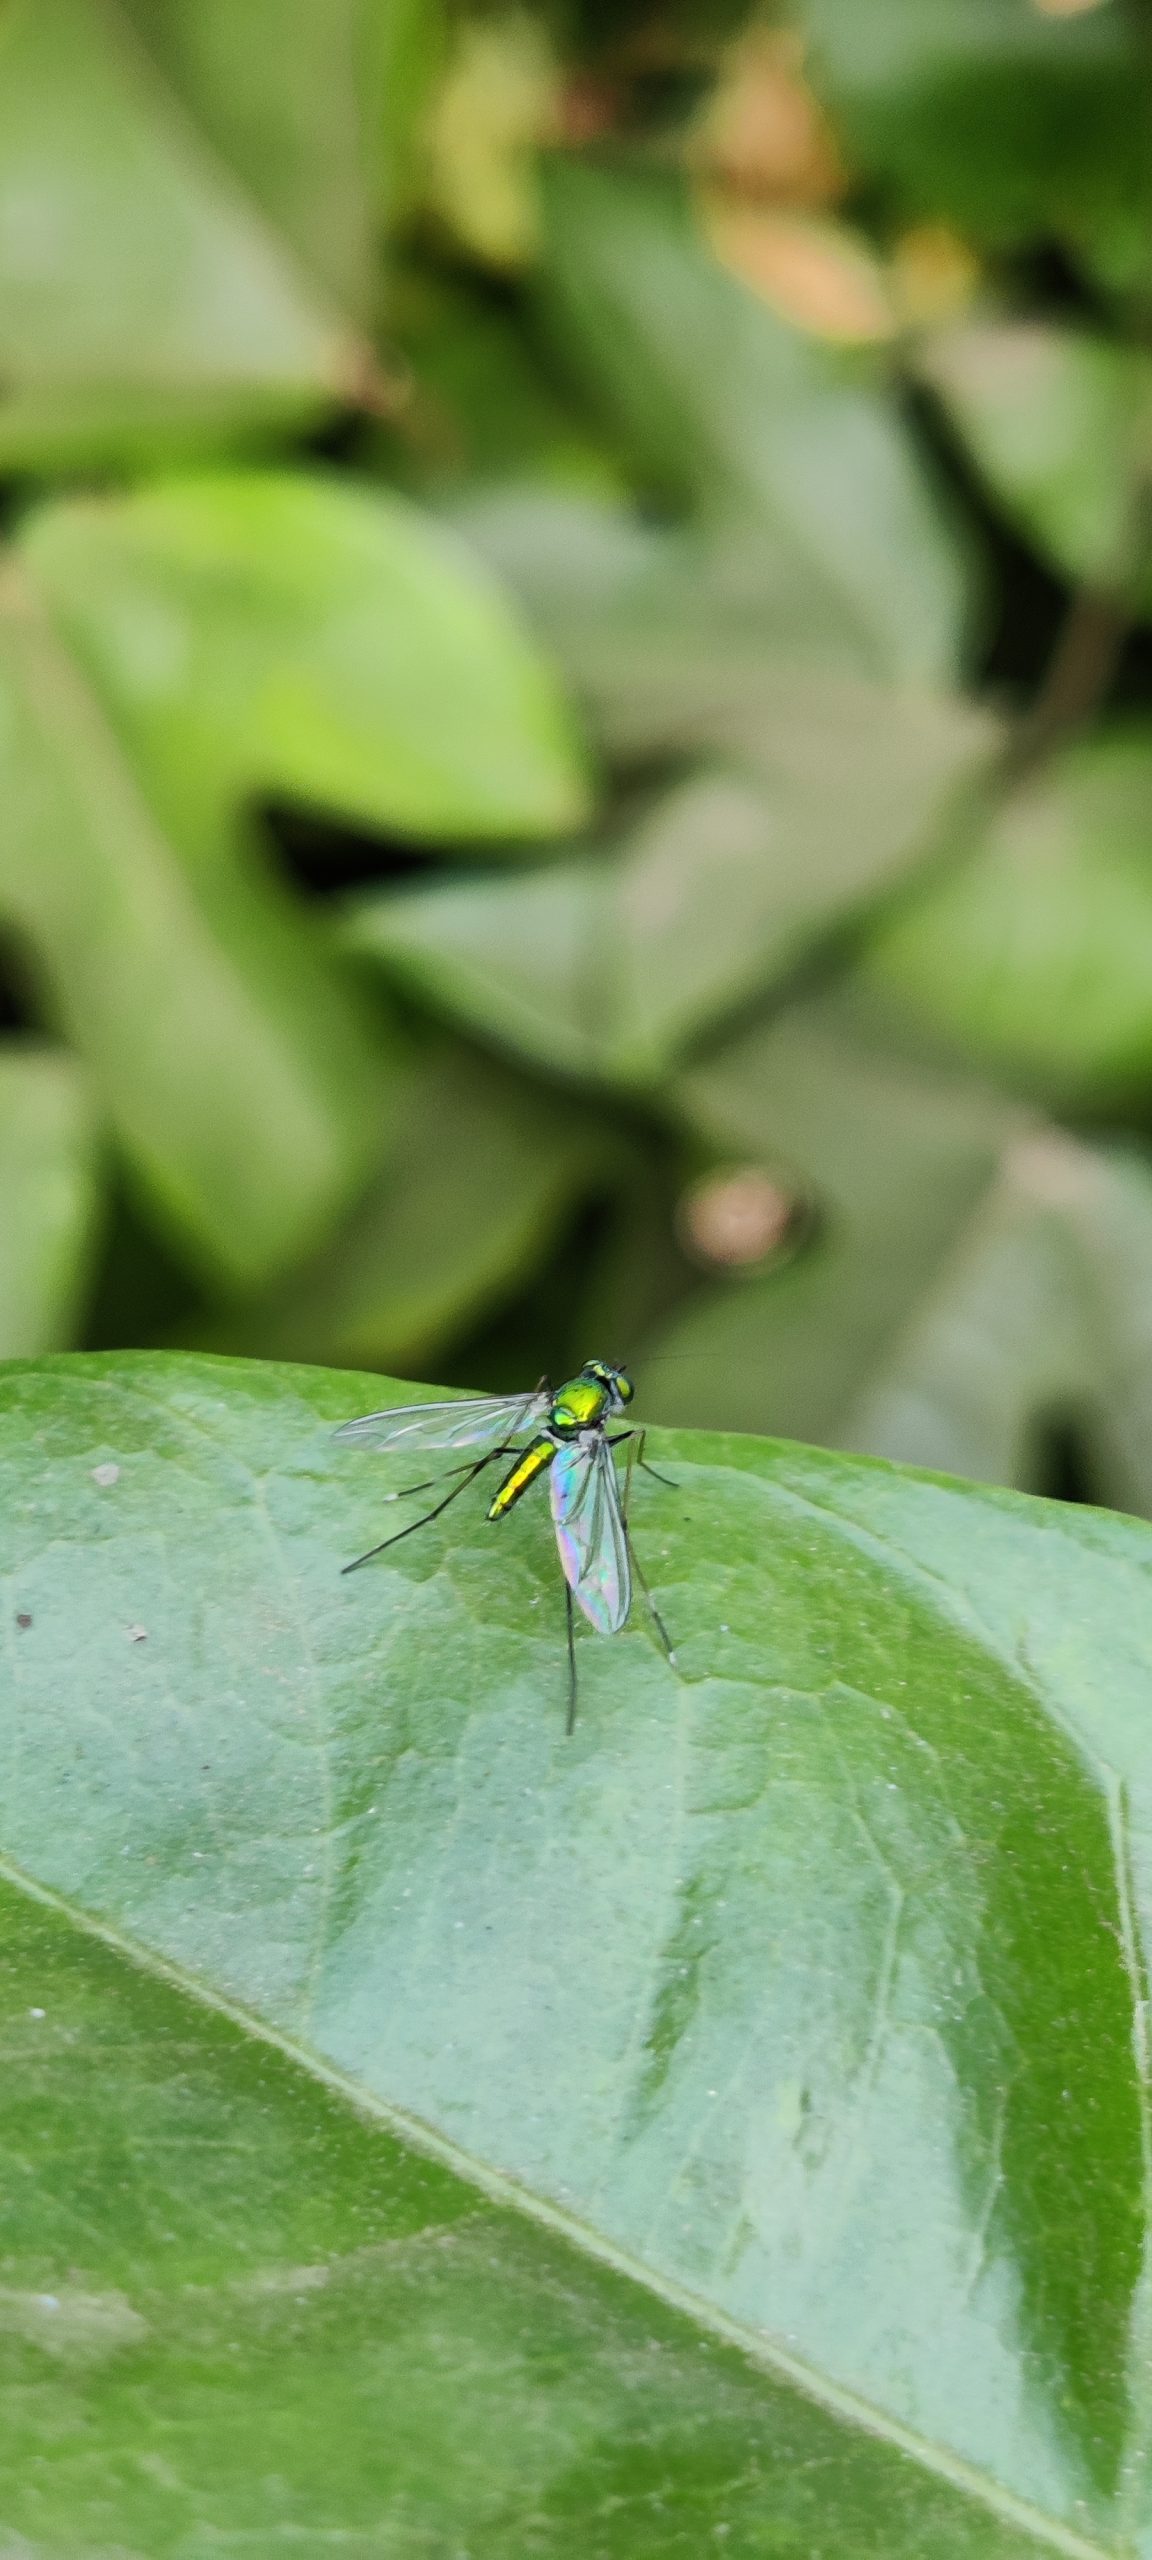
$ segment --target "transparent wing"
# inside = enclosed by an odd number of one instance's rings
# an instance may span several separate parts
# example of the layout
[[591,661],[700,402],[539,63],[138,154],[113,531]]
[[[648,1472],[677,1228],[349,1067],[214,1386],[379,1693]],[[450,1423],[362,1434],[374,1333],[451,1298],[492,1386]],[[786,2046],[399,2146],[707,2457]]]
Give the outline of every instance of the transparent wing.
[[618,1481],[609,1443],[602,1437],[592,1442],[566,1444],[558,1448],[550,1469],[552,1513],[563,1571],[576,1601],[592,1625],[601,1633],[612,1634],[625,1625],[631,1605],[631,1578],[627,1539],[621,1507]]
[[545,1390],[533,1390],[528,1396],[464,1399],[390,1408],[348,1421],[336,1429],[335,1439],[374,1450],[421,1448],[445,1451],[494,1447],[524,1431],[534,1429],[547,1415],[551,1398]]

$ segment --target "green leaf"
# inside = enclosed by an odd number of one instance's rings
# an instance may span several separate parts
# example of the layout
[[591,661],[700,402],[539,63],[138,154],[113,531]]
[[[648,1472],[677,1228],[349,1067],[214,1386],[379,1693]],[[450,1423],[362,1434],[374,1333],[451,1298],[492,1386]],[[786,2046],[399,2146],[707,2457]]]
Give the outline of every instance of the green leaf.
[[126,498],[55,503],[33,519],[22,538],[55,615],[161,794],[187,820],[218,813],[237,795],[277,791],[371,825],[422,835],[476,837],[545,834],[577,823],[586,809],[586,785],[570,721],[549,672],[492,580],[459,539],[402,498],[313,473],[228,471],[158,483]]
[[0,661],[0,767],[10,820],[0,870],[0,909],[32,946],[55,1018],[84,1057],[109,1117],[160,1212],[206,1268],[245,1288],[267,1280],[311,1251],[376,1158],[393,1042],[375,1037],[322,938],[254,846],[243,803],[276,791],[372,824],[473,834],[547,829],[579,814],[583,782],[561,704],[543,665],[462,547],[407,504],[300,475],[232,473],[156,485],[135,496],[52,503],[25,519],[8,582]]
[[1138,491],[1152,450],[1152,362],[1144,354],[1081,331],[1032,320],[1015,323],[975,323],[942,332],[923,346],[917,361],[1006,514],[1059,570],[1079,581],[1138,592],[1148,602],[1148,573],[1137,574],[1141,541],[1137,512]]
[[840,632],[843,658],[870,674],[940,683],[955,672],[965,611],[961,565],[894,404],[858,367],[794,333],[713,260],[693,223],[686,197],[661,179],[559,163],[549,171],[546,200],[549,216],[545,283],[557,332],[588,392],[596,392],[646,472],[713,520],[736,519],[737,537],[758,550],[764,585],[782,577],[788,590],[808,589],[806,624],[817,618]]
[[225,0],[127,0],[128,11],[151,53],[223,161],[235,171],[295,254],[303,271],[313,273],[341,308],[369,323],[376,299],[377,135],[374,126],[380,103],[368,78],[379,22],[389,11],[376,0],[248,0],[239,12]]
[[847,679],[763,672],[759,689],[759,740],[673,786],[632,830],[611,860],[600,851],[523,877],[446,883],[363,897],[348,912],[348,948],[373,956],[440,1009],[563,1069],[640,1079],[658,1074],[710,1021],[781,978],[824,931],[923,857],[991,740],[990,725],[963,703],[889,691]]
[[279,1357],[410,1368],[434,1354],[510,1296],[518,1296],[564,1217],[618,1152],[618,1140],[586,1115],[478,1053],[444,1043],[414,1068],[392,1103],[394,1129],[381,1166],[348,1219],[337,1226],[310,1268],[292,1278],[276,1295],[219,1319],[201,1339],[210,1347]]
[[968,857],[939,880],[911,890],[899,910],[872,930],[860,976],[924,1031],[943,1033],[978,1062],[1006,1069],[1054,1102],[1108,1101],[1146,1088],[1152,1071],[1152,880],[1147,817],[1152,781],[1152,738],[1142,729],[1098,737],[1063,753],[1005,799]]
[[708,1287],[657,1341],[642,1374],[645,1405],[657,1418],[782,1432],[839,1446],[867,1447],[861,1408],[875,1379],[898,1354],[906,1329],[993,1182],[1004,1151],[1031,1126],[1024,1111],[967,1076],[900,1055],[840,998],[796,1002],[778,1019],[729,1040],[678,1082],[677,1096],[692,1125],[719,1159],[762,1164],[816,1213],[809,1248],[781,1269]]
[[1147,2542],[1143,1969],[1152,1898],[1141,1847],[1152,1806],[1146,1702],[1152,1543],[1143,1525],[745,1438],[672,1440],[661,1453],[677,1486],[636,1489],[633,1530],[679,1644],[673,1672],[638,1625],[614,1641],[581,1640],[582,1722],[564,1741],[558,1567],[543,1506],[488,1529],[475,1499],[349,1582],[338,1567],[376,1532],[395,1468],[331,1448],[330,1423],[389,1390],[380,1380],[140,1356],[17,1365],[4,1378],[0,1506],[11,1632],[4,1654],[3,1858],[10,2070],[0,2104],[15,2157],[4,2288],[7,2528],[54,2554],[352,2537],[372,2547],[620,2553],[687,2546],[1003,2560],[1043,2550],[1098,2560]]
[[1122,9],[1038,7],[1033,0],[868,0],[800,0],[799,18],[811,45],[810,72],[872,180],[887,180],[905,212],[951,219],[990,244],[1059,238],[1087,255],[1110,282],[1132,284],[1141,273],[1150,203],[1139,47]]
[[370,361],[363,346],[184,119],[114,0],[9,0],[0,25],[0,456],[5,467],[52,465],[203,433],[307,414],[352,393]]
[[19,1357],[67,1345],[71,1338],[92,1244],[97,1176],[95,1133],[84,1082],[74,1062],[61,1053],[30,1043],[10,1041],[0,1045],[0,1290],[0,1358]]
[[102,704],[56,630],[32,578],[13,558],[0,589],[0,773],[7,820],[0,855],[0,914],[28,946],[49,1012],[87,1066],[94,1090],[156,1208],[198,1260],[236,1280],[255,1279],[303,1251],[350,1190],[370,1158],[388,1056],[370,1037],[318,940],[298,918],[289,899],[233,836],[205,843],[196,868],[147,795]]
[[875,682],[871,652],[858,646],[804,560],[781,561],[744,527],[657,528],[621,503],[529,485],[476,495],[455,510],[455,520],[517,595],[590,713],[606,747],[628,760],[736,737],[754,752],[774,686],[803,670]]
[[122,1950],[8,1881],[0,1883],[1,1975],[9,2064],[0,2093],[0,2139],[6,2164],[0,2358],[7,2532],[46,2560],[97,2560],[114,2547],[167,2556],[234,2542],[267,2553],[278,2543],[497,2559],[530,2547],[535,2560],[632,2559],[638,2520],[648,2560],[679,2560],[686,2538],[723,2529],[732,2560],[828,2537],[849,2556],[880,2535],[888,2560],[1018,2560],[1038,2547],[1030,2533],[776,2374],[508,2202],[490,2198],[330,2080],[327,2086],[247,2028],[124,1958]]

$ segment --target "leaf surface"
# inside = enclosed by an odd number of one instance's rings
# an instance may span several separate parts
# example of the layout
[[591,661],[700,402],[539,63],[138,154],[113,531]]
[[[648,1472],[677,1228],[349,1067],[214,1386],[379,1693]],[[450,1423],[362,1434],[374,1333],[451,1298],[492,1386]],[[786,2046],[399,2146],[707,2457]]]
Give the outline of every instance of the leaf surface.
[[648,473],[715,522],[734,518],[739,534],[760,550],[764,582],[782,577],[790,592],[804,585],[828,621],[839,624],[843,645],[869,673],[939,684],[955,671],[965,601],[962,569],[915,452],[885,391],[838,356],[793,332],[711,258],[683,197],[660,180],[559,163],[549,172],[546,284],[558,339]]
[[967,856],[936,881],[911,888],[897,911],[871,930],[861,969],[862,979],[925,1029],[942,1033],[981,1065],[1004,1069],[1057,1105],[1109,1100],[1145,1089],[1152,1060],[1152,875],[1147,816],[1152,785],[1152,738],[1136,726],[1099,735],[1059,755],[1004,799]]
[[[345,940],[453,1016],[565,1069],[628,1077],[655,1075],[714,1019],[781,978],[828,928],[883,891],[932,847],[987,754],[993,729],[970,707],[834,677],[762,671],[755,751],[744,737],[662,795],[620,844],[521,876],[369,894],[349,907]],[[752,731],[743,714],[732,727]]]
[[280,418],[303,417],[353,392],[369,361],[352,328],[189,125],[115,0],[11,0],[0,23],[0,345],[3,351],[0,456],[8,467],[67,463]]
[[810,1205],[809,1241],[783,1268],[706,1287],[650,1339],[651,1367],[640,1364],[646,1403],[661,1418],[758,1424],[881,1456],[1028,1487],[1044,1484],[1051,1431],[1071,1428],[1097,1497],[1152,1513],[1145,1418],[1152,1387],[1145,1312],[1152,1283],[1152,1183],[1146,1161],[1081,1144],[967,1073],[902,1048],[864,1009],[837,998],[796,1005],[774,1025],[745,1032],[680,1081],[681,1103],[712,1148],[764,1168]]
[[[580,812],[584,776],[549,674],[481,571],[412,507],[300,475],[207,474],[128,497],[51,503],[27,518],[5,574],[0,632],[0,762],[9,820],[0,868],[0,909],[30,948],[52,1014],[85,1062],[107,1115],[166,1223],[210,1274],[249,1289],[305,1257],[378,1159],[396,1058],[386,1024],[379,1033],[313,919],[275,876],[247,809],[254,796],[277,791],[375,825],[462,831],[547,830]],[[444,683],[452,683],[453,720],[443,719]]]
[[1059,569],[1074,579],[1126,593],[1147,611],[1150,583],[1139,497],[1152,433],[1152,364],[1143,352],[1082,331],[1042,322],[1008,323],[983,322],[943,331],[920,351],[919,368],[939,396],[973,460],[1007,515]]
[[[5,1373],[0,1520],[14,1614],[3,1658],[4,1861],[57,1899],[57,1918],[28,1912],[5,1934],[16,1978],[10,2035],[43,2028],[42,2107],[58,2007],[67,2053],[57,2104],[84,2104],[84,2176],[125,2204],[78,2223],[86,2187],[26,2181],[4,2298],[16,2410],[35,2372],[67,2457],[47,2470],[22,2435],[4,2487],[13,2529],[38,2531],[52,2558],[78,2547],[71,2500],[114,2538],[206,2550],[214,2533],[265,2534],[271,2512],[314,2532],[321,2475],[326,2528],[449,2548],[470,2479],[478,2532],[550,2553],[635,2548],[636,2516],[612,2520],[613,2396],[640,2334],[664,2341],[622,2430],[635,2496],[637,2445],[650,2447],[653,2549],[697,2500],[694,2537],[727,2523],[731,2547],[1093,2555],[1151,2548],[1142,2460],[1148,2385],[1141,2345],[1147,2212],[1143,2046],[1135,2035],[1152,1887],[1146,1659],[1152,1641],[1152,1537],[1136,1523],[735,1436],[667,1439],[659,1451],[676,1489],[634,1491],[633,1530],[679,1649],[673,1673],[639,1625],[581,1643],[582,1714],[573,1742],[562,1728],[562,1628],[544,1505],[487,1528],[475,1492],[423,1536],[343,1582],[338,1569],[379,1533],[395,1468],[332,1449],[330,1426],[388,1388],[380,1382],[232,1363],[124,1356],[15,1365]],[[221,2360],[241,2392],[244,2451],[195,2459]],[[685,2335],[728,2333],[752,2355],[739,2377],[713,2346],[685,2384],[701,2431],[679,2432]],[[235,2022],[187,2011],[115,1950],[176,1967]],[[163,2459],[145,2473],[118,2452],[153,2414]],[[319,2076],[243,2046],[247,2013]],[[460,2227],[457,2177],[500,2199]],[[43,2343],[60,2285],[69,2362]],[[133,2127],[128,2191],[103,2166]],[[163,2460],[177,2406],[185,2457]]]

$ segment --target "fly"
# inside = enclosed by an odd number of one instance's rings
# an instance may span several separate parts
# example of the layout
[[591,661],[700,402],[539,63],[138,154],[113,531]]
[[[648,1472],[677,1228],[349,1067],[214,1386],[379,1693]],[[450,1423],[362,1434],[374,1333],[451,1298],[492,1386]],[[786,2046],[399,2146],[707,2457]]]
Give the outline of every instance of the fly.
[[[613,1449],[629,1442],[628,1483],[634,1462],[658,1475],[643,1459],[644,1432],[611,1429],[633,1401],[634,1383],[626,1370],[594,1359],[555,1391],[546,1380],[521,1397],[473,1398],[387,1409],[344,1423],[335,1438],[368,1449],[478,1450],[483,1454],[448,1472],[461,1479],[431,1509],[342,1568],[349,1573],[438,1517],[489,1465],[512,1457],[486,1511],[489,1521],[503,1518],[542,1475],[549,1477],[552,1516],[565,1583],[569,1686],[566,1733],[574,1729],[578,1699],[573,1602],[599,1634],[612,1634],[624,1628],[631,1610],[633,1577],[639,1582],[668,1661],[675,1659],[667,1631],[636,1558],[627,1519],[627,1482],[622,1502]],[[431,1481],[404,1489],[408,1495],[430,1489]]]

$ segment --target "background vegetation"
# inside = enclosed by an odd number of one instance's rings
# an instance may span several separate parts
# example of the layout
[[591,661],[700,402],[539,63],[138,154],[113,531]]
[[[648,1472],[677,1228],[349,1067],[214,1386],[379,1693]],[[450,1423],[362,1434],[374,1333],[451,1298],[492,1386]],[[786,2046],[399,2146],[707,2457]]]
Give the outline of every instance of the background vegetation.
[[502,1385],[600,1350],[641,1363],[649,1413],[765,1429],[1152,1511],[1152,1121],[1152,28],[1139,0],[816,0],[766,16],[708,5],[463,9],[417,0],[7,0],[0,16],[0,935],[2,939],[0,1350],[180,1343]]

